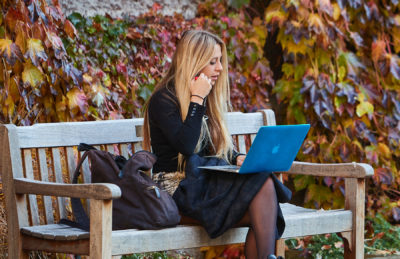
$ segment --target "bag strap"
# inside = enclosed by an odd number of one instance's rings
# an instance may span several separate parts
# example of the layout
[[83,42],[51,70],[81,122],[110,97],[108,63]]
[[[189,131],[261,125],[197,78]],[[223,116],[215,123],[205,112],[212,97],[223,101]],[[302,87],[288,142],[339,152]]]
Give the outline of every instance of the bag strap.
[[[65,219],[60,220],[59,224],[60,223],[69,225],[73,227],[77,227],[87,231],[91,230],[90,229],[90,221],[84,209],[80,198],[71,198],[71,203],[73,214],[75,218],[76,222]],[[94,149],[96,148],[89,146],[92,148],[88,148],[79,160],[74,173],[72,182],[73,184],[77,184],[78,182],[78,178],[81,172],[80,170],[83,163],[87,157],[88,155],[89,150]],[[78,148],[79,151],[81,145],[81,143]]]

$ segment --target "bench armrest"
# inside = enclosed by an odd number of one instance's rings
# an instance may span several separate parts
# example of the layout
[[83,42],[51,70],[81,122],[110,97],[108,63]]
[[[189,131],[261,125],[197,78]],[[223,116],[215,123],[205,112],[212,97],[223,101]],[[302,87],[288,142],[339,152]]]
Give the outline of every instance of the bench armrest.
[[32,180],[24,178],[15,178],[14,181],[15,189],[17,194],[32,194],[54,196],[82,198],[104,200],[109,199],[113,199],[121,197],[121,190],[117,185],[113,184],[104,183],[86,184],[73,184],[55,183]]
[[294,161],[289,171],[281,173],[290,174],[298,174],[318,176],[342,177],[349,178],[363,178],[371,176],[374,174],[374,170],[370,165],[363,163],[349,163],[327,164],[311,163]]

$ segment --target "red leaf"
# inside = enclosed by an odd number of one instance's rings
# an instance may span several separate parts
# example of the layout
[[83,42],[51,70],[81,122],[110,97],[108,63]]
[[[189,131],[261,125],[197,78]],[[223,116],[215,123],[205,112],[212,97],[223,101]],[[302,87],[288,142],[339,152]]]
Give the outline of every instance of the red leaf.
[[161,4],[157,3],[154,3],[152,7],[153,10],[156,11],[160,10],[162,8]]
[[371,48],[372,50],[372,54],[371,54],[373,62],[378,62],[379,59],[386,53],[385,49],[386,45],[384,41],[382,40],[378,40],[373,42]]

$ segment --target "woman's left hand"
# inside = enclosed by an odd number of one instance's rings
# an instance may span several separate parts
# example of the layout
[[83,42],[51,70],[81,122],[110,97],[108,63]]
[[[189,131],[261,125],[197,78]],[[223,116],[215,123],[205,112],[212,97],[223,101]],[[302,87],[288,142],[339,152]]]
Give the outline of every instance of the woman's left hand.
[[236,162],[237,166],[241,166],[243,163],[246,156],[247,155],[239,155],[238,157],[237,155]]

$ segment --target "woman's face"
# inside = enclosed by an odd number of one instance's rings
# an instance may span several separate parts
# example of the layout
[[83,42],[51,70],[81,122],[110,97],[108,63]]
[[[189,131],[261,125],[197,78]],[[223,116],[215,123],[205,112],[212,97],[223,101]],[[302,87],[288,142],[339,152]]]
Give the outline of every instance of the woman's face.
[[223,69],[221,61],[222,61],[222,55],[221,46],[217,43],[214,47],[214,51],[211,59],[209,63],[200,73],[202,73],[211,79],[211,84],[214,86],[220,74]]

